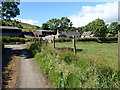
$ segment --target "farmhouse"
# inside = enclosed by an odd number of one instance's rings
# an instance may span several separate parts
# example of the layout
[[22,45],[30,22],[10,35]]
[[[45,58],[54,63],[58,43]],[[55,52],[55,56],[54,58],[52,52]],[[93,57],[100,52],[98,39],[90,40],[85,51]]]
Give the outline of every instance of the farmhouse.
[[7,26],[0,26],[0,28],[2,31],[2,36],[17,37],[23,37],[22,30],[20,28]]
[[56,33],[54,31],[50,30],[32,30],[33,33],[35,37],[44,37],[50,35],[54,35]]
[[85,32],[81,35],[82,39],[84,37],[93,37],[94,36],[91,31],[87,31],[89,32]]

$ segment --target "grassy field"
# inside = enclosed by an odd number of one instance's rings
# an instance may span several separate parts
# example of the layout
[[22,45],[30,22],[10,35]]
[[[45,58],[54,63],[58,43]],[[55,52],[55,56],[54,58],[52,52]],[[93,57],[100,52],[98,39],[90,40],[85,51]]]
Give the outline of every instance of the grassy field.
[[[48,75],[53,84],[53,86],[63,88],[118,88],[119,86],[119,82],[120,78],[118,76],[118,72],[117,47],[117,43],[105,43],[87,42],[77,42],[77,54],[75,55],[70,51],[72,47],[72,43],[68,42],[64,43],[56,43],[56,49],[53,49],[53,43],[49,44],[49,46],[44,46],[41,48],[39,44],[33,44],[31,48],[31,51],[34,52],[35,56],[35,58],[42,69],[43,69],[44,73]],[[64,48],[70,48],[68,49],[62,49]],[[36,51],[36,55],[35,53]]]
[[[111,61],[116,63],[118,60],[118,48],[117,43],[103,43],[89,42],[77,42],[76,45],[77,50],[77,54],[79,57],[82,56],[91,58],[96,59],[103,58],[103,59]],[[67,43],[63,42],[65,43],[56,43],[56,48],[72,48],[73,46],[72,47],[72,42],[65,42]],[[48,44],[52,47],[54,45],[52,44]]]

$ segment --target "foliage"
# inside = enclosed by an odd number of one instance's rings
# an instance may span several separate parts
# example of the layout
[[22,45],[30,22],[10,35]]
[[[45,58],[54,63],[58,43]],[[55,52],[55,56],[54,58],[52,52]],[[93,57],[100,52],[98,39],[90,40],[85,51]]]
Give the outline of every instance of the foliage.
[[39,40],[33,37],[33,39],[32,37],[30,38],[25,38],[15,37],[11,37],[3,36],[2,39],[3,42],[8,43],[17,42],[24,43],[31,40],[31,39],[37,40]]
[[69,30],[72,26],[72,22],[66,17],[61,17],[63,18],[59,19],[54,18],[48,21],[47,22],[42,24],[41,28],[43,29],[50,30],[48,29],[53,30],[56,32],[58,31],[56,30],[62,31]]
[[2,3],[2,12],[1,12],[3,20],[4,19],[9,19],[10,20],[12,18],[17,17],[15,16],[20,15],[20,11],[18,7],[18,5],[21,3],[17,0],[13,0],[13,2],[5,0],[3,0]]
[[80,56],[76,55],[75,56],[72,52],[66,51],[60,51],[53,49],[49,47],[43,47],[42,50],[42,52],[36,54],[35,57],[35,58],[39,64],[42,69],[43,69],[44,73],[48,75],[50,79],[56,87],[61,88],[118,88],[119,86],[119,82],[120,78],[118,76],[118,70],[117,68],[113,68],[111,62],[108,60],[103,59],[105,58],[97,58],[97,61],[96,58],[85,57],[80,54]]
[[98,18],[98,19],[95,20],[87,24],[83,29],[83,31],[92,31],[95,36],[101,37],[105,37],[107,32],[107,24],[106,26],[104,20]]
[[1,20],[2,24],[2,26],[11,26],[20,28],[24,28],[23,27],[19,21],[17,20]]
[[109,28],[109,33],[113,35],[114,36],[117,34],[120,28],[117,22],[113,22],[109,25],[108,30]]
[[31,33],[31,30],[35,30],[40,29],[40,27],[35,25],[32,25],[20,22],[19,20],[0,20],[0,21],[2,24],[2,26],[11,26],[15,27],[22,28],[22,31],[30,31]]
[[33,43],[31,44],[29,49],[33,56],[37,53],[41,52],[41,45],[43,44],[39,43]]
[[116,37],[108,37],[106,38],[99,38],[100,42],[117,42],[118,40],[118,38]]
[[107,37],[113,37],[113,34],[108,33],[106,36]]

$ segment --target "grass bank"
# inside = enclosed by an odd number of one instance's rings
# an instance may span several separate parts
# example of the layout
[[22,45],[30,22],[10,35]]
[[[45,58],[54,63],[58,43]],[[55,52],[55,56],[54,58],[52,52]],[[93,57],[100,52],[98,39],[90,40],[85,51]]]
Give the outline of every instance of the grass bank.
[[[36,51],[38,45],[34,44],[32,47],[35,45],[36,49],[35,48],[33,49],[31,48],[31,51],[34,52],[35,58],[38,63],[43,70],[45,74],[47,74],[55,87],[64,88],[118,88],[119,86],[119,82],[120,78],[118,76],[118,69],[115,65],[116,62],[112,63],[111,60],[109,60],[98,54],[95,51],[92,46],[92,45],[97,46],[97,45],[100,46],[96,43],[88,43],[88,46],[83,45],[83,47],[80,42],[80,48],[85,50],[76,54],[78,55],[74,55],[73,52],[70,51],[66,49],[62,50],[55,49],[51,48],[51,46],[52,44],[47,47],[43,46],[39,51]],[[58,43],[57,47],[64,47],[63,43]],[[115,58],[112,54],[108,54],[112,56],[111,57]],[[103,54],[104,48],[101,48],[102,51]],[[93,52],[97,54],[92,55],[94,54],[91,52]],[[93,51],[89,51],[89,47],[91,50]],[[96,50],[98,51],[100,51],[101,50]],[[65,46],[67,44],[66,42]],[[77,44],[78,46],[79,44],[79,43]],[[71,47],[68,45],[67,45],[67,46]],[[82,43],[85,44],[87,43]],[[106,44],[105,46],[107,47]],[[105,50],[107,50],[106,48]],[[112,60],[114,60],[113,58]],[[60,45],[61,44],[63,45]]]

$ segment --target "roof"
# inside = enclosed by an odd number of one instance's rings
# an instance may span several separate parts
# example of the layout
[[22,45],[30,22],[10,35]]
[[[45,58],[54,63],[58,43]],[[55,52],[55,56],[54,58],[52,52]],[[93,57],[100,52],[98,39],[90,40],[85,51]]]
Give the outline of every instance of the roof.
[[32,32],[43,32],[41,31],[50,32],[55,32],[51,30],[32,30]]
[[33,32],[23,32],[24,35],[34,36]]
[[21,29],[17,27],[5,26],[0,26],[0,29]]
[[74,35],[75,36],[79,36],[80,35],[79,32],[75,32],[70,31],[66,32],[61,32],[61,34],[66,34],[64,35],[70,36]]
[[93,33],[90,31],[86,32],[85,32],[81,35],[84,36],[89,36]]

